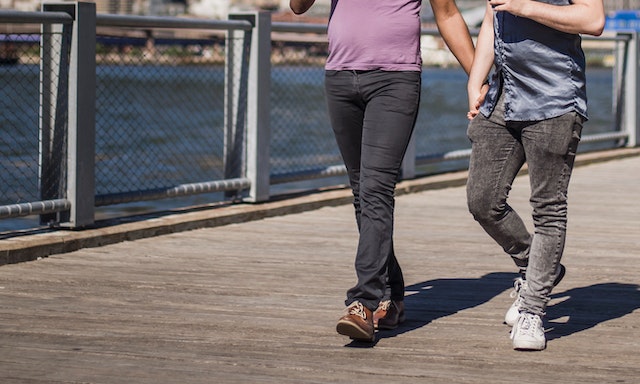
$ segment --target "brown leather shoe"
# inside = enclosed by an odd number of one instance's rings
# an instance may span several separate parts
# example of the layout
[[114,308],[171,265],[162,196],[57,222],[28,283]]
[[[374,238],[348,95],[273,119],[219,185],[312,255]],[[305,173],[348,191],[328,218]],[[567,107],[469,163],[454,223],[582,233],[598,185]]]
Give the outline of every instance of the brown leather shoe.
[[399,301],[385,300],[380,303],[373,315],[374,329],[394,329],[401,323],[405,321],[404,305],[404,301]]
[[373,341],[375,340],[372,311],[367,308],[360,302],[356,301],[347,307],[347,314],[340,318],[337,324],[336,329],[338,333],[349,337],[354,340]]

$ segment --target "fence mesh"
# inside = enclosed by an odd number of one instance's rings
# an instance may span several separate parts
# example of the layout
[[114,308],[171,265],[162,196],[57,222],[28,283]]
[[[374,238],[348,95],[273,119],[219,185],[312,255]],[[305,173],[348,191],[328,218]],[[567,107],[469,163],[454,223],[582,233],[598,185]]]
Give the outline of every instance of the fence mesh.
[[313,44],[311,49],[303,45],[297,47],[293,45],[275,45],[272,54],[271,135],[271,173],[275,175],[299,172],[340,164],[341,158],[333,137],[333,133],[328,119],[324,94],[324,63],[326,44]]
[[[40,93],[43,86],[41,80],[44,73],[52,86],[60,85],[64,86],[68,80],[64,63],[69,58],[64,54],[62,58],[63,64],[50,66],[51,61],[40,61],[40,40],[45,37],[50,38],[52,49],[51,56],[59,56],[62,38],[61,34],[54,33],[45,35],[33,34],[9,34],[1,36],[0,47],[0,81],[3,85],[0,89],[0,131],[0,205],[16,204],[64,197],[64,173],[66,156],[67,98],[62,96],[55,105],[55,98]],[[41,97],[46,109],[53,115],[45,119],[39,106]],[[42,180],[39,180],[39,163],[46,167]],[[50,128],[45,131],[40,130],[41,124]],[[41,147],[43,156],[40,157]]]
[[[226,40],[218,35],[183,38],[160,34],[153,36],[140,32],[127,37],[98,34],[96,52],[96,195],[124,194],[241,176],[245,165],[243,156],[227,156],[241,148],[246,139],[241,132],[225,132],[225,97],[229,94],[225,88]],[[68,53],[62,52],[64,34],[23,34],[0,35],[0,91],[0,173],[0,206],[65,197],[67,108]],[[272,176],[300,173],[342,164],[327,114],[323,82],[327,45],[321,42],[303,43],[272,41],[270,166]],[[419,158],[469,148],[466,132],[466,76],[460,67],[445,68],[425,66],[423,70],[421,106],[416,127],[416,151]],[[597,41],[584,44],[589,66],[587,70],[590,120],[582,135],[614,131],[612,101],[614,89],[611,66],[616,53],[612,44]],[[463,168],[466,164],[433,162],[417,170],[420,175],[442,172],[448,167]],[[186,202],[168,198],[175,207],[210,203],[212,195],[199,195]],[[41,41],[48,41],[52,56],[61,56],[63,62],[58,67],[55,60],[41,60]],[[601,142],[581,144],[581,150],[608,148],[621,143]],[[147,202],[146,211],[156,211],[165,207],[156,202]],[[113,216],[124,216],[118,208],[114,208]],[[236,70],[240,70],[241,60],[235,60]],[[241,145],[229,146],[227,142],[234,140]],[[330,180],[322,180],[323,186],[332,185]]]
[[97,47],[96,130],[96,195],[170,187],[181,184],[222,179],[224,175],[224,47],[218,39],[198,40],[158,40],[123,38],[101,36]]

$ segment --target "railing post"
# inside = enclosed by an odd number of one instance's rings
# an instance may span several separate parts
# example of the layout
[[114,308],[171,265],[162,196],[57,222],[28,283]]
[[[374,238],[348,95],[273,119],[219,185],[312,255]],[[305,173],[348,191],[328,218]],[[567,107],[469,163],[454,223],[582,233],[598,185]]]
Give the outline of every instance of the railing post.
[[[66,182],[65,178],[66,152],[64,145],[66,136],[68,100],[66,96],[68,81],[69,50],[71,42],[72,26],[67,24],[42,24],[41,35],[40,79],[39,166],[39,191],[41,200],[49,200],[66,198],[65,191]],[[48,4],[42,4],[42,11],[61,11],[68,12],[75,7],[71,4],[60,5]],[[40,215],[40,223],[44,225],[59,223],[61,219],[58,213]]]
[[[95,105],[96,69],[95,56],[96,34],[96,3],[80,2],[73,3],[43,3],[43,11],[50,11],[67,12],[75,19],[72,27],[69,51],[67,95],[68,99],[67,112],[67,122],[66,163],[67,167],[66,178],[66,197],[71,203],[71,208],[66,217],[60,219],[62,225],[74,228],[94,224],[95,196]],[[60,91],[52,94],[61,95]]]
[[626,56],[627,60],[626,67],[627,71],[626,78],[626,91],[624,95],[624,103],[623,126],[627,131],[629,135],[627,142],[627,147],[636,147],[640,145],[640,124],[638,120],[638,110],[640,107],[640,80],[638,76],[638,70],[640,66],[640,58],[639,54],[640,44],[638,31],[630,32],[631,38],[628,44],[628,52]]
[[69,123],[68,155],[69,173],[68,197],[72,202],[69,224],[73,227],[84,226],[95,223],[95,132],[96,110],[96,7],[95,3],[85,2],[78,2],[76,10],[76,21],[74,25],[73,35],[75,38],[71,50],[69,93],[70,108]]
[[[225,78],[224,85],[225,89],[224,104],[224,179],[231,179],[243,177],[246,171],[244,152],[244,147],[247,119],[246,113],[247,105],[247,84],[250,48],[253,29],[247,31],[231,29],[227,34],[225,48]],[[236,197],[239,191],[226,191],[225,197]]]
[[[271,15],[268,11],[247,13],[229,14],[229,20],[247,20],[254,26],[248,46],[249,52],[248,56],[246,84],[246,141],[243,152],[246,160],[245,167],[246,176],[251,182],[251,187],[246,201],[257,202],[268,200],[270,193],[270,99],[271,73]],[[243,106],[237,105],[238,110],[242,110]]]

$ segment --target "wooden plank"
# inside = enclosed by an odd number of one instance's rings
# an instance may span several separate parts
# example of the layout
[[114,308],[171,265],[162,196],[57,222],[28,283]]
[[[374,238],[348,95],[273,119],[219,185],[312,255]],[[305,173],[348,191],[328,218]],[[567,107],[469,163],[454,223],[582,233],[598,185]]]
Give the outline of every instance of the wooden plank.
[[[568,269],[566,278],[556,289],[548,311],[548,349],[538,353],[513,352],[502,318],[512,299],[508,296],[515,273],[511,262],[467,213],[464,186],[399,195],[396,206],[396,252],[404,269],[407,288],[407,322],[397,330],[380,332],[374,345],[354,343],[335,333],[335,322],[342,312],[345,292],[355,281],[353,258],[357,241],[352,208],[346,205],[108,245],[0,267],[0,383],[285,383],[356,382],[379,383],[589,383],[638,382],[640,362],[639,314],[640,182],[637,177],[640,156],[576,168],[570,190],[569,227],[564,263]],[[529,221],[527,177],[519,177],[512,192],[512,204]]]

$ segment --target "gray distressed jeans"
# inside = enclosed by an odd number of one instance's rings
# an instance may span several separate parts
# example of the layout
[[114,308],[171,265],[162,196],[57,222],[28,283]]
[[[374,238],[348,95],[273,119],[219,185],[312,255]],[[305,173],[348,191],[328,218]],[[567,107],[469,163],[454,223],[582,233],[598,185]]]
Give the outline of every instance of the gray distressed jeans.
[[[491,237],[509,254],[520,269],[526,271],[527,289],[522,292],[523,302],[522,311],[544,316],[564,249],[567,223],[567,192],[584,118],[575,112],[542,121],[504,122],[504,103],[500,100],[489,119],[480,114],[469,123],[467,134],[472,144],[467,191],[468,207],[474,218]],[[533,209],[534,234],[530,233],[520,217],[507,202],[513,181],[524,163],[527,162],[531,189],[530,202]]]

